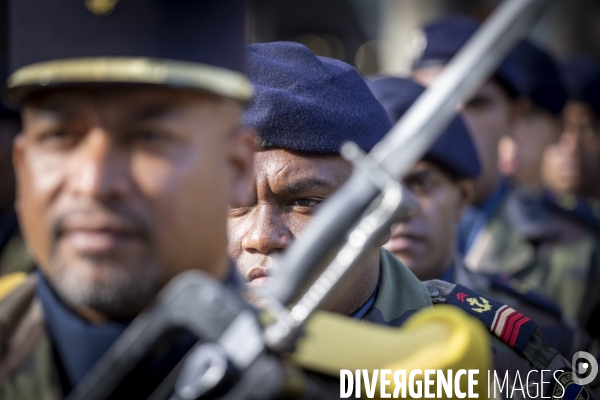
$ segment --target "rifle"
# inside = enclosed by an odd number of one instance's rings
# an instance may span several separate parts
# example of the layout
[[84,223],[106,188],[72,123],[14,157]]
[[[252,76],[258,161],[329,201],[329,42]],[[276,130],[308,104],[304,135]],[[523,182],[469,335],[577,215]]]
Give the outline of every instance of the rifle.
[[[238,296],[202,272],[187,272],[177,277],[164,288],[153,305],[135,320],[70,396],[71,400],[97,400],[121,397],[188,399],[207,398],[232,399],[269,399],[281,396],[290,380],[281,364],[282,357],[293,351],[307,321],[332,293],[343,276],[356,265],[361,255],[375,244],[378,236],[406,213],[409,201],[399,182],[413,164],[418,161],[456,114],[457,105],[467,99],[495,69],[516,43],[523,38],[547,4],[548,0],[505,0],[448,65],[443,73],[422,95],[375,148],[366,156],[353,143],[346,143],[341,150],[342,155],[353,163],[354,171],[349,181],[324,204],[298,241],[285,252],[275,269],[273,282],[264,294],[268,300],[268,311],[275,321],[263,328],[256,313]],[[158,359],[162,347],[182,337],[189,343],[181,350],[182,358],[145,392],[127,384],[140,378],[138,366]],[[310,283],[317,271],[323,271],[314,282]]]

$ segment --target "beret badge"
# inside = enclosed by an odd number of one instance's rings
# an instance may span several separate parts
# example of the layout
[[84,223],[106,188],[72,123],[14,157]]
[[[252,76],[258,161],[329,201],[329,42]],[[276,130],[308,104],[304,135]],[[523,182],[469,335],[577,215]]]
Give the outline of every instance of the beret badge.
[[88,10],[95,15],[100,16],[104,16],[110,14],[114,9],[118,2],[118,0],[85,0],[85,5]]

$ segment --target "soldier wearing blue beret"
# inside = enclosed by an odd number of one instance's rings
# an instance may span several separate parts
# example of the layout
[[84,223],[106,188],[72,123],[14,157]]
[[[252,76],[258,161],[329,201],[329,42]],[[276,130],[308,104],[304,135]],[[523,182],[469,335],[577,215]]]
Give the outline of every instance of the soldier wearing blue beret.
[[[241,112],[252,93],[245,71],[245,3],[241,0],[110,0],[61,1],[21,0],[11,2],[11,73],[8,79],[8,100],[22,108],[23,129],[16,139],[13,155],[17,179],[17,208],[23,234],[39,268],[34,274],[10,274],[0,280],[0,397],[7,400],[63,398],[78,384],[142,309],[146,307],[169,280],[182,271],[200,269],[231,287],[244,286],[225,253],[227,204],[248,201],[254,149],[253,137],[241,124]],[[144,370],[134,387],[121,388],[128,398],[147,398],[191,344],[187,341]]]
[[[520,311],[537,322],[549,345],[560,350],[565,357],[569,358],[584,345],[580,334],[573,329],[574,321],[563,321],[560,308],[517,281],[506,276],[482,274],[466,269],[457,249],[457,228],[463,211],[469,204],[474,192],[474,181],[480,171],[480,165],[476,150],[466,126],[460,117],[455,119],[429,149],[421,161],[412,168],[404,179],[405,186],[415,194],[418,201],[418,207],[407,219],[393,226],[391,238],[384,247],[397,257],[421,280],[438,279],[462,285],[500,301]],[[393,77],[388,77],[366,81],[376,98],[380,101],[393,121],[399,120],[425,89],[412,80]]]
[[[536,64],[541,59],[528,53],[518,63],[519,56],[510,55],[495,73],[459,111],[472,135],[483,168],[476,181],[476,188],[471,207],[465,210],[459,226],[459,248],[468,269],[489,273],[501,273],[525,282],[559,305],[567,317],[577,320],[582,326],[586,325],[600,299],[600,295],[596,289],[600,283],[596,238],[586,228],[555,212],[545,204],[541,194],[516,189],[510,181],[502,176],[498,167],[499,144],[502,137],[510,137],[514,126],[518,102],[526,98],[539,109],[543,106],[559,113],[565,97],[546,98],[540,107],[547,85],[534,79],[537,71],[529,72],[529,82],[522,70]],[[450,15],[424,27],[426,46],[422,54],[414,63],[412,76],[426,87],[441,73],[449,59],[460,49],[476,30],[478,23],[466,17]]]
[[597,178],[600,174],[600,106],[600,68],[591,60],[579,57],[568,61],[562,66],[570,98],[562,112],[563,130],[559,139],[547,151],[544,158],[542,173],[548,190],[547,197],[549,203],[576,219],[584,223],[596,231],[600,231],[600,192],[596,183]]
[[525,82],[524,90],[517,104],[515,119],[511,134],[511,138],[514,143],[514,183],[524,189],[539,193],[543,190],[541,172],[543,154],[548,147],[557,142],[561,132],[561,124],[560,117],[567,100],[567,94],[557,65],[550,55],[543,49],[526,39],[517,46],[510,56],[514,61]]
[[[390,127],[389,118],[356,70],[343,62],[313,55],[305,46],[295,43],[279,42],[249,45],[249,75],[257,93],[242,116],[244,124],[256,130],[260,147],[255,156],[255,192],[251,203],[231,208],[229,219],[229,253],[251,288],[269,283],[269,270],[273,268],[277,258],[302,232],[321,203],[348,179],[353,167],[339,155],[340,144],[350,139],[367,152],[380,140]],[[373,248],[364,258],[361,264],[345,278],[335,297],[328,299],[326,309],[374,323],[398,327],[418,310],[442,303],[457,306],[479,319],[492,333],[496,371],[510,372],[512,383],[517,370],[565,368],[569,363],[546,345],[536,323],[510,307],[462,286],[436,280],[423,283],[386,249]],[[458,167],[470,174],[477,174],[479,167],[465,160]],[[263,301],[251,292],[249,299],[260,307]],[[542,384],[544,393],[554,389],[553,384]],[[445,146],[454,146],[453,141],[442,140]],[[580,386],[579,390],[585,396],[589,390]],[[475,152],[473,147],[467,158],[474,158]],[[463,124],[458,120],[453,122],[452,127]]]

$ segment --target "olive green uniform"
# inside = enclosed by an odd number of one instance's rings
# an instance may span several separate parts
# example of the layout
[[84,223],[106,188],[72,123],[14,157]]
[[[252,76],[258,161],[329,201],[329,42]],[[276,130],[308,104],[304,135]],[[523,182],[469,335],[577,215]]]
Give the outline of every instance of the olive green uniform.
[[578,321],[584,328],[600,301],[600,247],[597,237],[582,226],[549,211],[529,195],[513,190],[503,202],[500,208],[478,234],[464,259],[466,265],[470,270],[488,273],[500,273],[511,276],[526,283],[540,293],[558,304],[566,316]]

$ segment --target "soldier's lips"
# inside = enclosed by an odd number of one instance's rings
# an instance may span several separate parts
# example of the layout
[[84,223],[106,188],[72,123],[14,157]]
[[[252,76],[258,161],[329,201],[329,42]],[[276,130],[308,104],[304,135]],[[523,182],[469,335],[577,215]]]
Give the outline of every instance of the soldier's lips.
[[425,240],[421,237],[410,234],[399,234],[391,237],[391,238],[385,246],[385,248],[393,253],[398,252],[410,251],[416,247],[425,245]]
[[268,268],[260,267],[254,267],[247,273],[246,278],[249,285],[254,286],[260,286],[265,285],[271,281],[272,277],[268,276]]
[[103,253],[115,250],[117,248],[123,246],[132,245],[141,240],[140,236],[131,231],[122,230],[104,229],[92,228],[94,229],[79,228],[66,230],[61,235],[60,240],[66,243],[73,248],[76,252],[83,253]]

